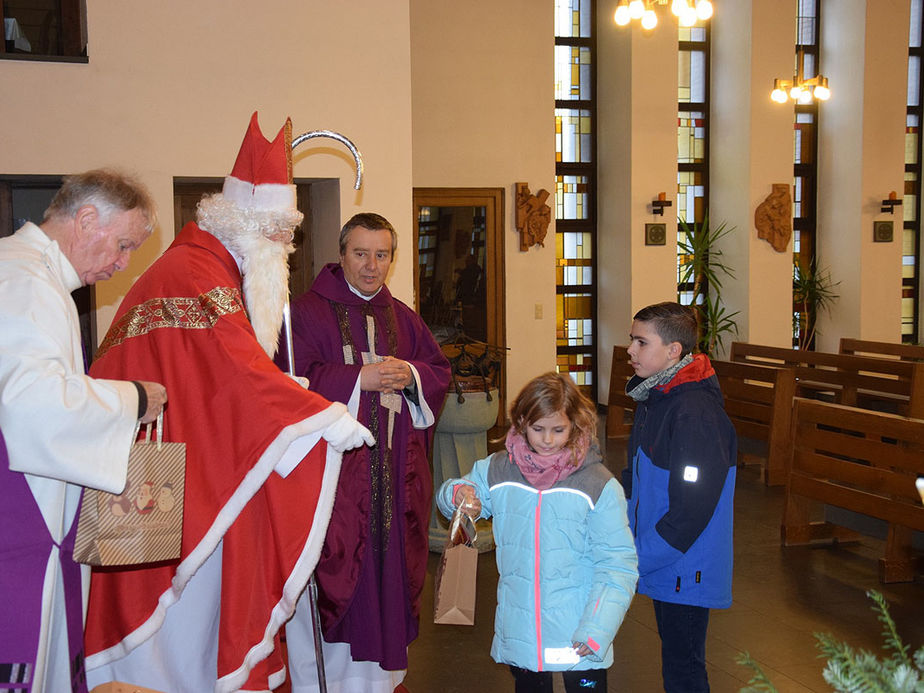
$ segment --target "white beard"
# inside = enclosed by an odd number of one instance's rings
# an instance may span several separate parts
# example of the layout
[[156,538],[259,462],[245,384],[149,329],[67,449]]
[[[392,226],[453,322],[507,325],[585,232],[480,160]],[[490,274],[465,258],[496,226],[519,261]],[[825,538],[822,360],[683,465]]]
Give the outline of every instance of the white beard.
[[294,249],[292,245],[271,241],[265,238],[251,239],[253,247],[242,254],[243,290],[246,308],[259,343],[270,358],[274,357],[278,347],[279,336],[282,325],[284,308],[288,297],[288,281],[289,275],[288,256]]
[[218,238],[227,249],[240,259],[243,278],[244,303],[258,342],[271,359],[275,355],[282,325],[284,308],[288,298],[288,257],[294,250],[294,244],[273,241],[266,237],[260,229],[276,219],[294,226],[301,222],[302,216],[298,211],[283,210],[277,213],[242,210],[219,194],[204,197],[199,203],[197,218],[200,227]]

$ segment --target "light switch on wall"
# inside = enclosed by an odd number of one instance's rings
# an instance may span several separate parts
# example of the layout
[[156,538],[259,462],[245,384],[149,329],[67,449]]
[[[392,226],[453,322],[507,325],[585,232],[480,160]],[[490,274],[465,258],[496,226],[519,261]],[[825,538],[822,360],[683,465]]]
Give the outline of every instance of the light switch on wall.
[[535,319],[542,319],[543,315],[543,308],[542,304],[537,303],[534,307],[534,315]]

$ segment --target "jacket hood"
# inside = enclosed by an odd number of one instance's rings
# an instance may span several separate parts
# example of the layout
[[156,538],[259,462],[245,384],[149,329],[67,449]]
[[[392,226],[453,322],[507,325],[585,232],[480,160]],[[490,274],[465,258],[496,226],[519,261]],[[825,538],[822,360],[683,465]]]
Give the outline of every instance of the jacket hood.
[[[693,355],[693,361],[678,371],[674,377],[667,383],[653,388],[649,396],[654,398],[658,398],[670,395],[674,390],[679,388],[683,389],[702,388],[713,391],[721,400],[721,393],[715,372],[707,355],[700,353]],[[626,387],[627,392],[643,381],[643,379],[633,375]]]

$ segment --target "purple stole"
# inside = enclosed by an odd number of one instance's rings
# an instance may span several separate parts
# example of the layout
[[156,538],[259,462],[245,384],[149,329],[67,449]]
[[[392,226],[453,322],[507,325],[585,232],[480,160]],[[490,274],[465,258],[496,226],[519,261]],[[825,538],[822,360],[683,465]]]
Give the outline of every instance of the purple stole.
[[[48,558],[55,543],[48,531],[39,508],[23,474],[10,470],[7,451],[0,431],[0,486],[3,490],[3,500],[0,506],[0,643],[0,692],[26,693],[32,691],[41,624],[42,591]],[[82,600],[80,566],[72,560],[77,524],[76,520],[60,546],[60,567],[63,578],[69,652],[73,693],[85,693],[87,689],[84,665],[82,617]],[[52,648],[62,645],[51,642]]]

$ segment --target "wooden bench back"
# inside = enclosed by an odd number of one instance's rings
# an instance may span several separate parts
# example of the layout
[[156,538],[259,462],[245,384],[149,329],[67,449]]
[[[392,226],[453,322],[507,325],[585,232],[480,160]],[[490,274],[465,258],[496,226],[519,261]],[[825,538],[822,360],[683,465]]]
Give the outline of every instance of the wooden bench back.
[[789,440],[791,424],[791,411],[795,388],[794,370],[790,368],[775,368],[756,364],[717,360],[713,360],[712,365],[716,372],[724,398],[726,412],[734,425],[738,436],[767,442],[767,450],[763,471],[764,480],[769,485],[780,485],[785,483],[785,465],[790,452]]
[[796,380],[796,394],[800,396],[823,396],[841,404],[863,408],[893,410],[903,415],[924,419],[924,364],[901,360],[797,350],[738,342],[732,342],[730,360],[738,362],[758,364],[773,367],[793,367]]
[[616,345],[613,350],[607,406],[606,433],[606,438],[628,438],[631,430],[635,407],[635,401],[625,393],[625,386],[629,379],[635,374],[629,363],[627,347]]
[[838,528],[830,524],[811,521],[813,503],[823,503],[884,520],[891,525],[880,573],[884,581],[904,580],[914,576],[914,561],[910,545],[910,530],[924,531],[924,511],[915,484],[916,476],[924,473],[924,421],[811,400],[795,398],[793,411],[792,450],[788,465],[788,477],[782,531],[784,544],[798,544],[840,536]]
[[900,343],[883,342],[842,337],[839,344],[839,353],[850,355],[897,359],[915,362],[924,362],[924,345],[915,345]]

